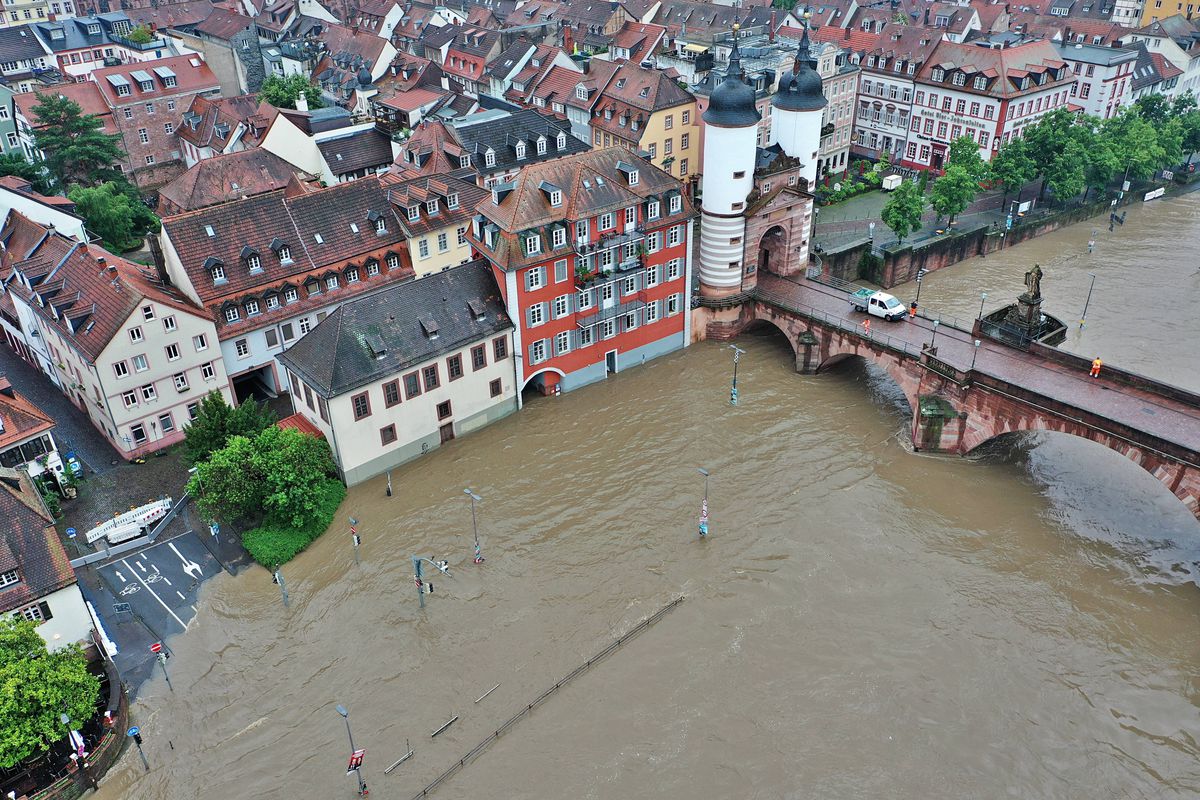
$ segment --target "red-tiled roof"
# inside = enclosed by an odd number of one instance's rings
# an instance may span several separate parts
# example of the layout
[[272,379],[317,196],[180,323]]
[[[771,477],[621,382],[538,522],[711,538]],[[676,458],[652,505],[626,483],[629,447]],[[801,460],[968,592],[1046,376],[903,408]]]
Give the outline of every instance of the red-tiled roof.
[[19,94],[13,98],[19,112],[37,128],[40,122],[33,108],[40,103],[43,95],[50,94],[65,97],[77,103],[85,114],[94,115],[100,119],[103,132],[111,134],[120,134],[113,118],[111,110],[97,84],[89,82],[66,83],[38,89],[31,92]]
[[52,420],[24,397],[15,391],[6,377],[0,374],[0,420],[3,424],[0,433],[0,450],[6,449],[10,446],[53,428],[54,424]]
[[1150,53],[1149,56],[1162,79],[1165,80],[1176,77],[1183,74],[1183,71],[1170,62],[1160,53]]
[[[256,148],[217,156],[200,161],[180,176],[159,190],[160,215],[174,215],[234,200],[244,196],[251,196],[285,188],[298,177],[296,168],[278,156],[264,149]],[[302,173],[298,176],[303,180],[315,180],[314,176]]]
[[76,582],[74,572],[51,520],[44,510],[29,477],[18,470],[0,470],[0,517],[5,523],[0,529],[0,572],[16,569],[20,573],[21,581],[0,590],[0,613],[6,613],[22,607]]
[[302,433],[310,435],[320,439],[325,439],[324,434],[309,420],[303,415],[299,413],[294,414],[279,420],[275,425],[280,428],[296,430]]
[[[140,101],[191,93],[220,90],[220,82],[212,71],[199,55],[184,55],[143,62],[137,62],[99,69],[92,73],[91,78],[103,94],[107,104],[114,108]],[[132,76],[132,72],[145,72],[153,78],[151,90],[143,91],[137,78]],[[125,80],[132,90],[129,95],[118,95],[112,79]],[[175,77],[175,86],[167,86],[165,79],[155,72],[155,68],[171,70]]]

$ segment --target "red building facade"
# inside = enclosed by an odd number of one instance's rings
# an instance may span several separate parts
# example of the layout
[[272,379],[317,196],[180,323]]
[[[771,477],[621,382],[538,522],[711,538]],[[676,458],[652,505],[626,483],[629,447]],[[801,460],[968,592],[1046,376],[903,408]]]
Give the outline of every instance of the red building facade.
[[472,229],[472,244],[491,264],[514,325],[519,384],[549,392],[572,389],[687,345],[690,340],[689,288],[691,280],[691,221],[696,214],[677,179],[618,148],[587,152],[526,167],[514,182],[495,187],[491,200],[481,202]]

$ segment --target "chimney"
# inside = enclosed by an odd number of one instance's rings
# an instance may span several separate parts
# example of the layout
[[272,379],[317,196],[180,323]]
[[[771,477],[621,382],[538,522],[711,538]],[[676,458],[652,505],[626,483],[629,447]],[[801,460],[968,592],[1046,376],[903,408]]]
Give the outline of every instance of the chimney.
[[309,109],[306,92],[304,91],[300,91],[296,98],[295,104],[298,111],[307,112]]
[[773,7],[771,11],[769,30],[768,31],[768,41],[773,44],[775,40],[776,22],[776,11]]

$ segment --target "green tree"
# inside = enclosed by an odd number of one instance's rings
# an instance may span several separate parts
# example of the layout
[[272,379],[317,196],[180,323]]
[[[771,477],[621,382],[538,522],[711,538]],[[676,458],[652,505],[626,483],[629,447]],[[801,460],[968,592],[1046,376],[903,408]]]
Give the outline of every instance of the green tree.
[[951,141],[949,148],[949,164],[961,166],[978,182],[985,180],[988,174],[988,164],[980,157],[978,144],[972,136],[961,136]]
[[[1075,116],[1065,108],[1060,107],[1040,118],[1037,123],[1026,128],[1022,136],[1026,143],[1026,153],[1035,166],[1035,174],[1045,177],[1062,152],[1068,142],[1072,140]],[[1046,186],[1044,182],[1040,196],[1044,196]]]
[[0,176],[14,176],[29,181],[36,192],[43,194],[51,194],[53,189],[44,168],[40,165],[32,164],[21,155],[16,152],[0,155]]
[[127,190],[131,185],[107,182],[95,187],[74,186],[67,195],[76,205],[77,212],[86,219],[88,229],[102,239],[106,248],[115,252],[121,252],[137,247],[147,230],[144,219],[148,216],[153,223],[153,229],[157,229],[158,221],[135,196],[132,200]]
[[893,190],[881,212],[881,219],[895,234],[901,244],[907,236],[920,227],[926,201],[915,182],[905,180],[894,190]]
[[951,224],[957,215],[966,209],[978,192],[978,183],[963,166],[951,164],[942,176],[934,184],[930,194],[931,204],[940,219],[945,216]]
[[1045,174],[1046,184],[1060,201],[1065,201],[1078,195],[1086,189],[1085,167],[1087,163],[1087,153],[1082,144],[1071,138]]
[[1182,151],[1185,156],[1189,156],[1193,153],[1200,151],[1200,111],[1192,110],[1177,118],[1181,127],[1182,139]]
[[275,422],[275,415],[263,404],[251,398],[232,409],[221,393],[214,390],[201,400],[196,417],[185,427],[185,457],[193,465],[208,459],[213,452],[225,447],[230,437],[236,435],[252,437]]
[[1007,194],[1014,189],[1019,193],[1026,183],[1034,179],[1037,175],[1036,166],[1028,154],[1027,145],[1023,139],[1017,138],[1003,145],[992,160],[990,169],[993,177],[1002,183],[1003,188],[1001,208],[1006,209]]
[[1191,91],[1178,95],[1174,98],[1171,107],[1172,116],[1179,117],[1196,110],[1200,106],[1195,95]]
[[148,27],[144,24],[139,26],[129,33],[126,37],[129,41],[139,44],[148,44],[153,41],[155,37]]
[[44,155],[47,168],[62,188],[78,183],[90,185],[120,178],[120,174],[112,165],[122,159],[121,140],[119,135],[103,133],[101,120],[94,115],[84,114],[78,104],[64,96],[49,91],[40,95],[39,101],[32,109],[37,119],[37,128],[34,133],[35,145]]
[[1124,112],[1104,121],[1101,128],[1102,136],[1106,137],[1112,148],[1117,159],[1124,169],[1125,178],[1143,179],[1149,177],[1164,161],[1165,153],[1158,140],[1156,126],[1136,113]]
[[306,96],[309,108],[318,108],[324,105],[320,88],[303,75],[299,74],[295,74],[285,77],[271,75],[262,84],[259,95],[260,100],[278,108],[296,108],[296,97],[303,91]]
[[1173,114],[1171,102],[1168,98],[1160,94],[1148,94],[1135,101],[1133,108],[1139,116],[1155,125],[1165,124]]
[[328,445],[324,440],[289,429],[271,426],[250,437],[238,435],[230,437],[226,446],[213,452],[208,460],[199,464],[188,485],[188,492],[199,497],[199,505],[205,513],[254,523],[266,520],[274,524],[295,528],[305,528],[317,521],[322,504],[316,490],[335,470]]
[[0,622],[0,768],[9,769],[32,757],[47,751],[53,742],[63,740],[67,734],[59,715],[66,713],[76,726],[96,715],[101,682],[88,671],[86,660],[78,646],[72,645],[50,652],[33,624],[23,619],[3,618]]

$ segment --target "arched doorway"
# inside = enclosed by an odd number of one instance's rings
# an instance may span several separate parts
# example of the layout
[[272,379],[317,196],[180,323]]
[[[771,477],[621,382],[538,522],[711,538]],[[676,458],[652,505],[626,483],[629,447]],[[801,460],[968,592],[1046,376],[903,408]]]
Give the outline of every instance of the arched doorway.
[[778,275],[788,275],[787,252],[787,232],[781,227],[777,225],[771,227],[763,236],[759,244],[759,271],[766,270]]

